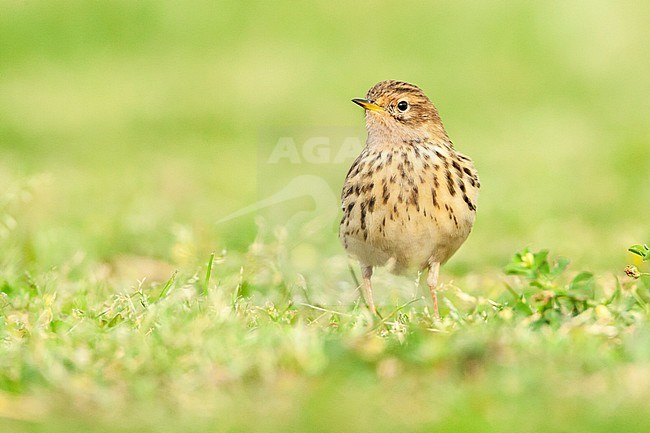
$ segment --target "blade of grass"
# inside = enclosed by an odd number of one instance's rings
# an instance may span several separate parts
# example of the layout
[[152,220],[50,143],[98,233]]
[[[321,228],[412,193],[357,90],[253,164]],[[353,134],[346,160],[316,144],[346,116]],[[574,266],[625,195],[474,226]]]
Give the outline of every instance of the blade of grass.
[[520,301],[521,299],[521,295],[516,292],[509,284],[504,282],[504,284],[507,290],[512,294],[516,301]]
[[353,315],[348,313],[341,312],[334,310],[328,309],[314,305],[313,305],[306,303],[297,303],[296,305],[304,306],[305,307],[319,311],[336,315],[344,316],[349,317],[353,317]]
[[244,271],[244,267],[242,266],[240,267],[239,276],[239,280],[237,285],[232,295],[232,304],[234,307],[240,297],[240,292],[244,282],[244,278],[243,275]]
[[160,300],[165,297],[166,297],[170,290],[175,280],[179,270],[175,270],[172,274],[170,278],[162,289],[160,294],[158,298],[158,300]]
[[203,292],[204,295],[207,295],[209,287],[209,284],[211,276],[213,264],[214,262],[215,254],[213,251],[210,256],[208,264],[204,283]]
[[350,272],[356,286],[359,287],[360,287],[360,283],[357,277],[351,264],[348,261],[348,268]]

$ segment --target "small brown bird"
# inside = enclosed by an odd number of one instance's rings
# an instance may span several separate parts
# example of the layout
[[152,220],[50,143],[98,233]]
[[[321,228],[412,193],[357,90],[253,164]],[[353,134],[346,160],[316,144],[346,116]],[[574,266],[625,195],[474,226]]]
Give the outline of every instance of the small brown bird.
[[366,145],[349,170],[342,191],[342,217],[339,235],[345,250],[360,262],[363,278],[362,288],[365,301],[371,311],[377,314],[372,295],[371,277],[375,266],[388,266],[391,271],[398,274],[410,269],[429,270],[427,281],[433,301],[434,317],[439,318],[436,291],[440,266],[450,258],[467,238],[475,220],[476,206],[480,184],[477,172],[470,158],[456,151],[444,128],[436,108],[419,87],[405,82],[390,80],[378,83],[368,91],[365,99],[351,100],[364,108],[368,135]]

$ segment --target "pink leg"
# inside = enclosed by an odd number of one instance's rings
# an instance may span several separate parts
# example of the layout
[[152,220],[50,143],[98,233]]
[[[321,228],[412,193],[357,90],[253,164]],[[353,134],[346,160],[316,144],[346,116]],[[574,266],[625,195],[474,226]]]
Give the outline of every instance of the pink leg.
[[427,278],[427,283],[429,287],[432,298],[433,304],[433,309],[435,319],[440,319],[439,308],[438,310],[437,289],[438,277],[439,273],[440,263],[436,262],[432,262],[429,267],[429,272]]
[[363,297],[366,304],[372,313],[376,315],[378,314],[374,304],[372,292],[371,278],[373,271],[372,266],[367,266],[361,265],[363,281],[362,288]]

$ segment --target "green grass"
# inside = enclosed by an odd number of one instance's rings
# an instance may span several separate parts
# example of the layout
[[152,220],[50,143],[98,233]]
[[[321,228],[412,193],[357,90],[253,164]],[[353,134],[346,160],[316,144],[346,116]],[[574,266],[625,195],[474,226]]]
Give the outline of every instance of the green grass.
[[592,274],[580,274],[571,280],[542,253],[533,255],[525,250],[507,269],[520,277],[508,279],[509,289],[483,283],[478,293],[468,293],[451,284],[444,286],[444,321],[434,321],[423,299],[416,298],[401,305],[383,305],[384,321],[374,320],[362,305],[309,304],[299,282],[285,274],[258,289],[257,296],[241,296],[258,279],[266,279],[274,260],[260,266],[258,257],[218,257],[194,275],[177,275],[165,283],[118,288],[112,278],[96,276],[103,270],[89,270],[81,280],[70,279],[70,269],[52,271],[40,276],[15,276],[4,281],[2,303],[1,424],[12,431],[63,431],[96,429],[100,431],[248,431],[253,430],[384,431],[407,430],[589,431],[640,430],[650,418],[647,407],[650,353],[650,330],[647,325],[650,281],[620,283],[612,278],[600,283]]
[[[650,7],[642,3],[438,2],[431,6],[407,2],[349,3],[318,0],[302,7],[293,2],[157,1],[0,1],[0,350],[0,431],[55,431],[647,431],[650,354],[648,276],[633,281],[622,272],[628,262],[647,274],[648,264],[626,250],[630,245],[648,242],[649,169]],[[301,153],[310,137],[328,137],[332,154],[350,137],[363,141],[362,113],[349,99],[361,96],[376,82],[390,77],[418,83],[434,101],[456,146],[475,160],[482,180],[477,223],[467,243],[442,270],[444,321],[435,324],[428,311],[428,299],[413,280],[377,271],[375,289],[385,322],[374,321],[362,306],[345,256],[336,238],[337,194],[352,157],[317,163],[300,154],[300,163],[269,164],[269,156],[282,137],[292,138]],[[291,181],[316,178],[310,197],[296,197],[224,222],[228,215],[275,194]],[[529,252],[550,248],[551,260]]]

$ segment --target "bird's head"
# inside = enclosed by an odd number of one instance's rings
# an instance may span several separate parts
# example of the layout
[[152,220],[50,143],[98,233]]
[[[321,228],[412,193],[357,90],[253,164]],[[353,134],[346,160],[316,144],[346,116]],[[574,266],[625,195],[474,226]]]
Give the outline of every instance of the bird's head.
[[443,126],[437,110],[430,100],[419,87],[405,82],[393,80],[386,80],[378,83],[369,90],[365,99],[353,99],[352,101],[366,110],[366,125],[369,136],[369,143],[379,140],[389,142],[412,139],[449,140]]

